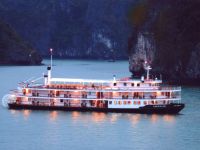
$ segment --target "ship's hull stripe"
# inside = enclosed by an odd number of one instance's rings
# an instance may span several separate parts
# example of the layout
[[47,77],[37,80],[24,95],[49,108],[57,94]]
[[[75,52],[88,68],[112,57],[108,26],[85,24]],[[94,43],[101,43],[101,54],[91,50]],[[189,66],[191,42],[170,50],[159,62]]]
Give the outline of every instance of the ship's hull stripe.
[[143,107],[137,108],[103,108],[85,107],[75,107],[57,106],[53,106],[35,105],[31,105],[21,104],[11,103],[13,104],[8,104],[10,109],[23,109],[40,110],[54,110],[71,111],[88,111],[105,112],[111,112],[128,113],[135,113],[152,114],[154,113],[159,114],[176,114],[180,112],[184,107],[184,104],[177,104],[159,105],[148,105]]

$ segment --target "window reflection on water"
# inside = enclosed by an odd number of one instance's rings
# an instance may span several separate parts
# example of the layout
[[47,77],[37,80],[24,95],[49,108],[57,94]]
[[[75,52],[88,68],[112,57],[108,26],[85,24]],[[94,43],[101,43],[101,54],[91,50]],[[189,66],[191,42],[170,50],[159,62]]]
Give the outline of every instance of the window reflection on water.
[[[155,123],[159,121],[163,121],[165,122],[172,123],[176,121],[176,115],[168,115],[150,114],[139,114],[121,113],[113,113],[95,112],[82,112],[74,111],[70,112],[54,111],[48,111],[48,117],[50,121],[55,121],[59,118],[60,120],[59,116],[65,116],[65,119],[70,116],[70,119],[74,122],[83,122],[86,124],[90,122],[97,123],[101,123],[106,122],[115,123],[122,120],[127,119],[132,125],[136,125],[137,124],[142,120],[146,119],[150,121],[151,123]],[[30,117],[30,115],[37,111],[25,110],[10,110],[11,115],[16,116],[20,116],[20,114],[24,116],[26,119]],[[40,115],[44,113],[41,110]]]
[[31,112],[31,110],[23,110],[23,114],[25,118],[28,118]]
[[55,121],[56,120],[58,116],[58,112],[56,111],[51,111],[50,114],[50,121]]
[[175,122],[175,116],[173,115],[164,115],[163,118],[164,121],[167,122]]
[[78,120],[81,114],[79,114],[81,113],[77,111],[73,111],[71,112],[72,120]]
[[141,114],[129,114],[128,117],[132,125],[136,125],[141,119]]
[[92,114],[92,121],[96,123],[103,122],[107,119],[107,117],[106,113],[102,113],[94,112]]
[[151,122],[153,123],[157,122],[160,116],[156,114],[152,114],[150,118]]

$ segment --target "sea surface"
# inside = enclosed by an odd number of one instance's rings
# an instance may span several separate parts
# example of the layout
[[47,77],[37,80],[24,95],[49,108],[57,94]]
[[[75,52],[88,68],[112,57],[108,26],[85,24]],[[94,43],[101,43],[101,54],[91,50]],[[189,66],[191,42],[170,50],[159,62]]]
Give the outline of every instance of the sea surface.
[[[108,113],[86,112],[73,112],[51,111],[10,110],[0,105],[0,150],[135,150],[133,149],[140,150],[146,149],[151,150],[200,150],[200,87],[182,87],[182,102],[186,104],[185,110],[184,108],[179,115],[153,115],[122,113]],[[130,76],[128,69],[128,61],[122,61],[111,62],[101,61],[65,60],[55,60],[53,63],[53,77],[86,78],[111,79],[115,74],[118,78]],[[0,66],[0,96],[1,98],[11,90],[16,88],[18,83],[33,78],[41,77],[46,72],[46,68],[50,61],[45,59],[43,66]]]

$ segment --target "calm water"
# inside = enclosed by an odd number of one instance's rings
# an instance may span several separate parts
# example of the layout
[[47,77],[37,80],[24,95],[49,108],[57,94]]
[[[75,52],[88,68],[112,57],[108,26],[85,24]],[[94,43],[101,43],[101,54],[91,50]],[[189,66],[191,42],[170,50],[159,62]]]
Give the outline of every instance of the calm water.
[[[64,149],[81,150],[88,149],[92,150],[99,149],[118,150],[129,149],[163,149],[167,150],[171,149],[200,150],[200,88],[192,87],[183,87],[182,95],[183,99],[182,101],[186,104],[186,108],[182,111],[180,115],[150,115],[132,114],[110,113],[84,113],[76,112],[46,111],[33,111],[25,110],[21,111],[9,110],[1,106],[0,109],[0,150],[10,150],[15,149],[26,150],[45,149],[43,150]],[[124,61],[121,61],[113,63],[98,61],[97,62],[91,61],[60,61],[54,61],[53,76],[80,78],[100,78],[111,79],[114,73],[119,77],[129,76],[128,67],[128,63]],[[46,70],[46,66],[13,66],[4,67],[0,66],[0,98],[11,89],[15,88],[18,82],[33,77],[40,77]],[[48,64],[47,60],[43,63]]]

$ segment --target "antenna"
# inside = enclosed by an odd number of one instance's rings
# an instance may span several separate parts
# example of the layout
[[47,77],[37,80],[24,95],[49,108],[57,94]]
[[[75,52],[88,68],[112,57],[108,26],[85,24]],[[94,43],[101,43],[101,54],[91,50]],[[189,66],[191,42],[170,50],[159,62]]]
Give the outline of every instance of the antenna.
[[52,70],[52,60],[53,54],[53,50],[54,49],[50,48],[50,52],[51,58],[50,57],[51,61],[51,64],[50,65]]
[[116,75],[113,75],[113,80],[116,81]]

